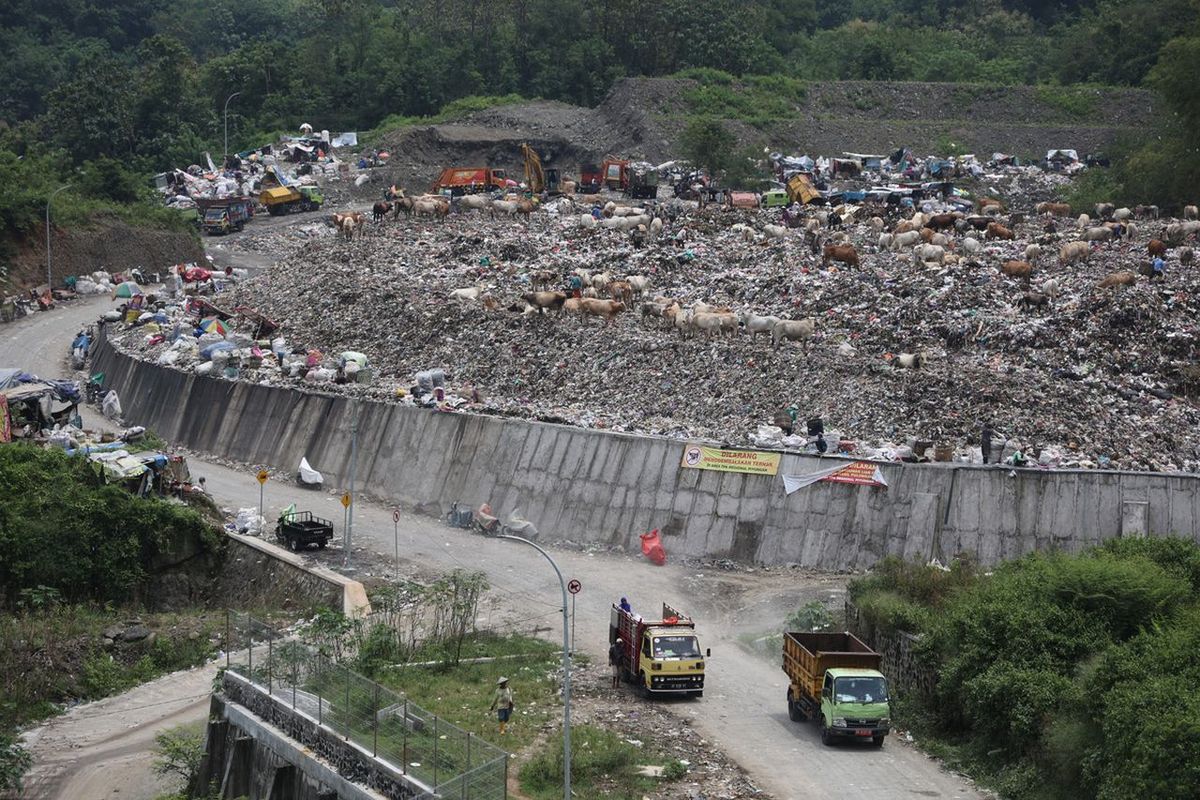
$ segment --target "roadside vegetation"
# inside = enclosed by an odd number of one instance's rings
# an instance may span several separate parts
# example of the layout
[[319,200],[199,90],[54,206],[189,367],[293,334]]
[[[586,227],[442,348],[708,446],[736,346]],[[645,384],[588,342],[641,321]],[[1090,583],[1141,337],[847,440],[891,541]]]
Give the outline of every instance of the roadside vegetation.
[[868,628],[919,633],[918,656],[938,677],[931,696],[907,695],[896,707],[900,723],[911,728],[926,748],[1013,800],[1125,800],[1150,796],[1182,800],[1193,797],[1200,782],[1200,765],[1192,755],[1200,750],[1200,700],[1193,688],[1200,679],[1200,663],[1193,657],[1200,645],[1200,546],[1182,539],[1131,539],[1114,541],[1079,555],[1035,554],[1007,563],[986,574],[960,562],[950,569],[887,560],[872,575],[851,583],[850,594]]
[[71,459],[62,453],[15,444],[0,447],[0,485],[6,488],[0,509],[0,641],[0,769],[0,790],[17,786],[29,759],[15,741],[16,729],[59,712],[67,704],[106,697],[167,673],[204,663],[215,651],[215,635],[223,626],[223,616],[200,613],[146,613],[141,604],[156,555],[176,536],[195,537],[206,547],[219,547],[217,535],[191,510],[159,500],[139,499],[117,486],[106,486],[83,459]]

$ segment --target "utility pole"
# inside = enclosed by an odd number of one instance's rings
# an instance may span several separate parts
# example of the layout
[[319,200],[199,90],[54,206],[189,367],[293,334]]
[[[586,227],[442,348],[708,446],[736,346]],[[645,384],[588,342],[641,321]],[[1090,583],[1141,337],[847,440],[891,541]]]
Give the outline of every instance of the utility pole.
[[57,194],[71,187],[74,184],[68,183],[54,191],[47,200],[46,209],[46,239],[47,261],[47,279],[48,291],[52,291],[51,250],[50,206],[53,199]]
[[351,453],[349,483],[349,494],[350,502],[346,505],[347,517],[344,557],[344,570],[351,570],[350,562],[352,538],[353,516],[353,505],[356,483],[357,449],[357,440],[360,403],[352,401],[353,413],[351,423]]
[[224,169],[228,153],[228,106],[230,101],[242,93],[239,91],[230,95],[225,102],[223,111],[224,125],[224,134],[223,155],[221,168]]
[[562,654],[563,680],[563,749],[564,781],[563,800],[572,800],[571,783],[571,743],[570,720],[570,689],[571,659],[569,647],[570,643],[570,630],[567,585],[559,568],[555,561],[542,547],[527,539],[512,535],[500,534],[496,538],[518,541],[533,547],[550,563],[559,581],[562,594],[563,637]]

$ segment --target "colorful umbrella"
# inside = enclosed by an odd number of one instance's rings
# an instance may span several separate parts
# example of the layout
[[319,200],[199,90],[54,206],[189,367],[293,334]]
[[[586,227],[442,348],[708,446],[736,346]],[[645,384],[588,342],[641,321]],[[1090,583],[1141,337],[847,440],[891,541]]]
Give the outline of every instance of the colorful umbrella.
[[209,317],[201,320],[198,327],[205,333],[215,333],[224,336],[228,334],[228,329],[224,322],[215,317]]
[[116,286],[114,292],[114,297],[128,298],[136,296],[140,296],[144,294],[143,290],[134,281],[125,281]]

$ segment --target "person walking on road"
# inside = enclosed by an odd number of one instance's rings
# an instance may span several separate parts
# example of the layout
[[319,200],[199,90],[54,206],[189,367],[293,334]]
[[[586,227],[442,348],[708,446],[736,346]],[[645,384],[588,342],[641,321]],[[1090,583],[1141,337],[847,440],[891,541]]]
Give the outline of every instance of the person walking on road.
[[506,677],[499,677],[490,710],[496,710],[498,717],[500,735],[506,734],[506,728],[514,706],[513,694]]
[[610,647],[609,654],[609,661],[612,671],[612,688],[619,688],[620,684],[620,661],[623,639],[618,636]]

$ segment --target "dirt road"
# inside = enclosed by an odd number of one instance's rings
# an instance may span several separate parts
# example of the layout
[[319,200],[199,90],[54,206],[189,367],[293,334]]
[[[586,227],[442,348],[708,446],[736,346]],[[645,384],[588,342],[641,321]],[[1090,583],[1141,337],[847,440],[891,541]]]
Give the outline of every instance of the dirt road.
[[[690,718],[706,736],[746,769],[758,786],[781,800],[887,798],[977,798],[983,796],[960,777],[951,774],[898,737],[891,737],[882,750],[853,746],[823,747],[813,727],[789,722],[785,709],[785,678],[776,659],[753,654],[740,643],[752,635],[777,631],[786,614],[809,600],[840,597],[845,578],[784,570],[737,572],[694,568],[674,563],[658,568],[640,558],[602,553],[583,553],[558,549],[553,553],[566,576],[580,579],[584,588],[577,601],[576,648],[599,660],[606,655],[608,614],[612,601],[627,595],[638,610],[651,615],[662,600],[671,600],[697,618],[704,646],[713,649],[704,699],[673,703],[675,713]],[[559,631],[560,589],[548,565],[535,551],[517,543],[485,538],[404,512],[394,529],[389,507],[360,498],[355,504],[351,565],[361,565],[360,579],[390,573],[393,548],[399,543],[401,573],[421,575],[458,567],[485,570],[500,604],[519,609],[528,624]],[[21,320],[0,332],[0,365],[20,366],[45,375],[61,374],[67,345],[78,326],[94,318],[108,303],[95,302]],[[86,728],[76,737],[64,718],[51,725],[66,731],[68,743],[52,751],[37,747],[38,766],[98,770],[95,785],[121,789],[123,798],[139,798],[134,768],[103,766],[93,747],[104,745],[130,757],[150,732],[170,725],[151,721],[92,743]],[[207,459],[188,457],[194,474],[203,475],[217,502],[229,508],[257,506],[258,498],[254,464],[232,468]],[[340,534],[342,514],[335,494],[306,491],[285,478],[297,465],[266,465],[279,468],[266,490],[267,518],[291,503],[337,521]],[[334,547],[317,557],[331,566],[339,566],[345,551]],[[544,539],[568,538],[569,532],[543,531]],[[177,701],[186,704],[192,692],[178,690]],[[79,762],[64,757],[64,748],[80,754]],[[139,704],[139,689],[122,697]],[[45,797],[83,797],[52,792]]]

